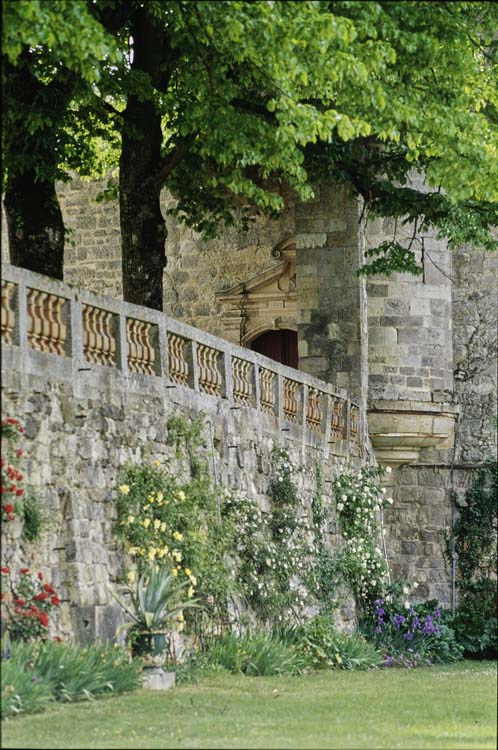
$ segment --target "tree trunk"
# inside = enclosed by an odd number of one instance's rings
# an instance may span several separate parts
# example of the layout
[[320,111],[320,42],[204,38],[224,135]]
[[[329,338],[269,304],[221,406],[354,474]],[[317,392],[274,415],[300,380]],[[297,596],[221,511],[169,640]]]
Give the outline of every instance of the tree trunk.
[[[162,139],[161,116],[151,99],[140,100],[133,93],[128,98],[123,120],[122,147],[120,162],[120,220],[122,244],[122,263],[124,300],[159,310],[163,309],[163,270],[166,264],[165,252],[166,226],[160,207],[161,180],[153,178],[160,168]],[[134,15],[130,32],[133,39],[133,56],[132,70],[148,74],[155,89],[164,89],[167,85],[164,74],[168,51],[164,29],[159,30],[151,22],[144,8],[138,8]]]
[[[120,218],[122,249],[123,293],[126,301],[160,310],[163,308],[163,270],[166,264],[165,253],[166,227],[160,208],[160,185],[148,178],[158,169],[162,138],[160,118],[151,102],[139,102],[136,96],[129,96],[125,113],[125,129],[123,133],[120,163]],[[130,126],[136,127],[136,133],[131,134]]]
[[37,181],[32,171],[17,175],[8,175],[4,201],[6,213],[11,264],[50,276],[57,279],[63,280],[64,226],[62,216],[53,181]]
[[16,67],[4,60],[4,82],[3,87],[5,114],[4,139],[4,162],[7,174],[4,204],[6,212],[11,263],[59,279],[63,279],[64,224],[55,188],[55,182],[59,158],[58,141],[66,108],[73,92],[74,82],[71,74],[62,69],[49,84],[45,84],[34,75],[31,51],[25,47]]

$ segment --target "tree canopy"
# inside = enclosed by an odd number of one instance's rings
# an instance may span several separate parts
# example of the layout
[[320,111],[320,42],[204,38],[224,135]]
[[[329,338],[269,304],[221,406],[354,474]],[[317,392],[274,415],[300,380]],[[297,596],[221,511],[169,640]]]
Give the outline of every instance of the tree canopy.
[[[5,0],[3,8],[5,117],[26,138],[4,140],[6,177],[34,168],[35,180],[65,177],[69,166],[87,174],[110,162],[99,158],[104,141],[118,166],[125,298],[161,308],[165,232],[158,194],[166,185],[178,200],[174,213],[209,237],[223,224],[248,220],[255,208],[273,215],[283,207],[282,188],[291,188],[299,199],[310,198],[315,183],[323,179],[349,182],[372,214],[416,221],[419,230],[432,226],[454,246],[464,242],[494,250],[498,246],[491,229],[498,224],[498,4],[482,2],[357,2],[242,0]],[[394,240],[371,251],[366,272],[418,271],[414,256]],[[32,104],[11,93],[19,71],[28,69],[41,88]],[[62,112],[56,118],[49,88],[60,79],[72,81],[69,93],[56,99]],[[415,172],[425,175],[426,189],[415,188],[409,179]]]

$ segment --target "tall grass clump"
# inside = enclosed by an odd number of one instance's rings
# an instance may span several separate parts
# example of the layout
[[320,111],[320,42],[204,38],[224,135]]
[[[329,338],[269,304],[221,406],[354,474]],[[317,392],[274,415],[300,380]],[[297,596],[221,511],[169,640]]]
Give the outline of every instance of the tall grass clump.
[[104,693],[120,693],[130,691],[139,687],[141,665],[137,662],[130,662],[124,651],[120,648],[108,645],[90,646],[86,648],[53,642],[43,644],[39,642],[34,644],[13,644],[11,659],[2,659],[1,690],[1,718],[20,713],[30,713],[43,710],[50,701],[66,702],[89,699]]
[[293,645],[285,643],[275,634],[265,631],[248,631],[241,634],[229,632],[213,640],[202,655],[202,662],[205,667],[220,668],[236,674],[240,673],[252,676],[267,676],[283,674],[296,674],[301,672],[309,666],[306,658],[299,654]]

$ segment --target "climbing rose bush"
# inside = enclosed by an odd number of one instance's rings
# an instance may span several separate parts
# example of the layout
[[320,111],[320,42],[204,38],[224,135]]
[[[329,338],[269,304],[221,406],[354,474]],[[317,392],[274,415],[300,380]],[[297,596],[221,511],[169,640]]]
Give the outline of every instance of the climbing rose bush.
[[17,419],[9,418],[2,422],[2,448],[6,447],[6,453],[1,460],[1,517],[2,523],[12,522],[19,514],[22,507],[22,498],[24,494],[24,489],[22,485],[23,477],[19,469],[19,460],[22,455],[22,449],[18,447],[19,438],[25,431]]
[[56,590],[52,585],[45,581],[41,571],[34,574],[26,567],[20,569],[18,583],[14,582],[9,566],[2,566],[1,571],[1,588],[2,620],[6,619],[10,635],[13,640],[28,641],[46,638],[51,618],[61,603]]
[[385,553],[381,517],[382,509],[393,502],[387,495],[386,489],[381,486],[380,479],[385,470],[378,467],[363,467],[360,471],[348,470],[341,474],[335,482],[336,505],[340,526],[346,549],[345,556],[346,561],[345,566],[349,573],[349,580],[355,592],[357,599],[365,609],[369,609],[374,601],[383,595],[388,584],[388,570]]

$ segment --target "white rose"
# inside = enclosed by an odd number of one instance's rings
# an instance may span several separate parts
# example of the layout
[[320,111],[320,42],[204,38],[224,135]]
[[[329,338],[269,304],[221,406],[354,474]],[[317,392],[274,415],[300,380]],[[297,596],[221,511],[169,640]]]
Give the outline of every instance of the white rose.
[[409,587],[404,585],[402,590],[405,595],[409,594]]
[[342,501],[344,502],[348,501],[346,500],[348,499],[346,495],[342,495],[341,498]]
[[393,499],[391,498],[387,498],[386,501],[390,504],[394,503],[393,502]]
[[387,474],[393,473],[392,472],[392,468],[389,466],[387,466],[385,470]]
[[413,587],[414,589],[418,588],[418,584],[419,586],[418,582],[413,582]]
[[410,602],[407,599],[404,603],[404,605],[405,609],[409,609],[411,606]]
[[338,503],[337,505],[337,509],[340,513],[342,511],[344,507],[343,503]]

